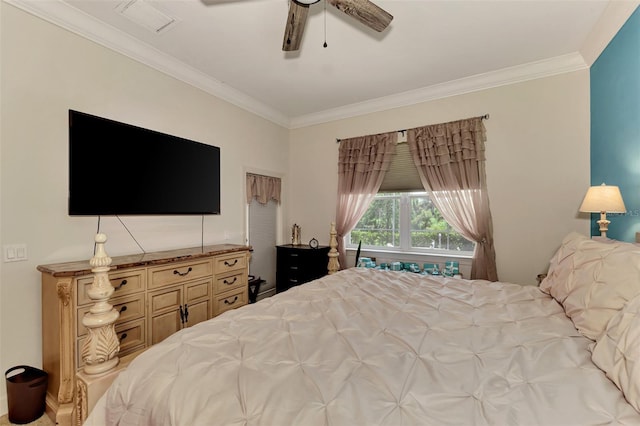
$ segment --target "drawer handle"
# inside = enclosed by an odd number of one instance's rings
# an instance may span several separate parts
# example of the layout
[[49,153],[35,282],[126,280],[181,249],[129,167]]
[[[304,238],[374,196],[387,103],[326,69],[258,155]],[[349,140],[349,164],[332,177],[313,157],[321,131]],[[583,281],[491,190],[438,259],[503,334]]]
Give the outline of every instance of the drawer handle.
[[238,263],[238,259],[234,259],[233,263],[229,263],[229,262],[225,260],[224,262],[225,266],[230,267],[234,266]]
[[184,310],[182,305],[180,305],[179,310],[180,317],[182,325],[188,322],[189,311],[188,310],[188,306],[186,303],[184,306]]
[[232,302],[231,300],[231,302],[227,299],[224,300],[224,303],[228,305],[232,305],[238,300],[238,296],[235,296],[233,300]]
[[122,280],[120,284],[116,287],[115,286],[114,291],[116,291],[120,289],[125,285],[127,284],[127,280],[125,279],[123,280]]
[[237,277],[234,277],[232,281],[228,281],[225,279],[224,279],[223,283],[227,285],[231,285],[233,284],[237,281]]
[[193,268],[189,267],[186,272],[180,272],[177,270],[175,270],[173,271],[174,275],[185,276],[189,274],[192,270],[192,269]]
[[119,313],[122,313],[126,311],[127,310],[127,306],[125,305],[121,307],[119,311]]
[[127,334],[128,333],[123,333],[120,338],[120,342],[122,342],[125,338],[126,340]]

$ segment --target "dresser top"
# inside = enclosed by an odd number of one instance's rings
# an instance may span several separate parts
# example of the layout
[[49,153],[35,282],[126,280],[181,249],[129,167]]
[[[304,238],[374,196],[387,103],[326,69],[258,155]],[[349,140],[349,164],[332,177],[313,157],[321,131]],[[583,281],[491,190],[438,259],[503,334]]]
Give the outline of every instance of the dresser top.
[[[179,261],[184,261],[204,257],[252,250],[251,246],[231,244],[221,244],[205,246],[145,253],[112,257],[111,270],[152,265],[157,265]],[[87,275],[91,273],[91,267],[88,260],[80,261],[50,264],[37,266],[38,271],[58,277]]]
[[287,249],[302,250],[317,251],[321,251],[324,249],[328,249],[331,247],[321,245],[314,248],[311,247],[307,244],[285,244],[283,245],[278,245],[275,247],[280,248]]

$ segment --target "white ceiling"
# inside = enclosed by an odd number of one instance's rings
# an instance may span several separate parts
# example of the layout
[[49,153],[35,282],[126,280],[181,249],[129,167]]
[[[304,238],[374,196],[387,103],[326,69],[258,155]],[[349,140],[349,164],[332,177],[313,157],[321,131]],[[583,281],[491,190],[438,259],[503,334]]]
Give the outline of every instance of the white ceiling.
[[[176,21],[158,34],[117,13],[129,0],[5,0],[10,3],[179,78],[284,126],[295,127],[483,88],[588,67],[579,51],[610,3],[605,0],[442,0],[375,0],[377,4],[395,17],[384,33],[376,33],[322,1],[310,7],[310,13],[300,51],[284,53],[281,48],[289,0],[137,0],[148,4]],[[325,24],[328,47],[324,49]]]

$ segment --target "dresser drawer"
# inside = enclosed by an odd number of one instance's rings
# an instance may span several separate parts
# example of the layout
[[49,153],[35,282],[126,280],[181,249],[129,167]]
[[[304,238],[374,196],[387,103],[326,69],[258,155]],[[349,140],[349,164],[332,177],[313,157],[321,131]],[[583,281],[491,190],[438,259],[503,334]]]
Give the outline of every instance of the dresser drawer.
[[206,260],[186,262],[162,266],[156,267],[149,269],[149,288],[151,289],[174,284],[181,283],[197,278],[210,277],[213,275],[213,268],[211,259],[204,259]]
[[125,355],[145,344],[145,335],[146,337],[145,322],[144,318],[130,322],[121,324],[116,327],[116,332],[120,341],[120,356]]
[[[113,305],[114,309],[120,313],[119,317],[115,324],[117,325],[134,319],[143,318],[145,314],[145,298],[143,292],[135,295],[113,299],[108,302]],[[90,305],[78,309],[77,322],[77,333],[79,337],[84,335],[88,332],[86,328],[83,324],[82,319],[92,306]]]
[[184,300],[185,304],[191,305],[191,304],[202,300],[206,300],[210,299],[211,293],[211,287],[212,279],[205,279],[197,282],[191,283],[185,285],[185,298]]
[[[146,346],[145,335],[146,337],[145,318],[127,322],[116,325],[115,328],[116,333],[120,341],[120,351],[118,355],[120,357]],[[85,335],[77,340],[78,367],[84,366],[84,363],[82,359],[82,347],[88,336]]]
[[234,271],[240,271],[247,268],[247,257],[245,253],[234,253],[229,255],[219,256],[214,257],[215,271],[216,275],[223,274]]
[[177,311],[181,308],[184,286],[177,286],[167,289],[160,290],[148,293],[148,298],[149,314],[153,316],[159,313],[167,311]]
[[216,297],[215,308],[215,315],[219,315],[228,310],[234,309],[247,304],[247,293],[248,289],[246,287],[235,291],[232,291]]
[[214,293],[219,294],[235,289],[240,288],[248,288],[248,280],[247,275],[244,271],[236,273],[221,277],[216,277]]
[[[135,269],[137,270],[115,271],[109,273],[109,278],[111,283],[114,288],[113,298],[144,291],[145,289],[145,269]],[[93,276],[86,276],[78,279],[78,306],[93,303],[87,293],[91,286],[94,280]]]
[[305,251],[299,251],[287,250],[282,254],[287,258],[286,262],[291,266],[295,266],[302,265],[306,262],[309,257]]

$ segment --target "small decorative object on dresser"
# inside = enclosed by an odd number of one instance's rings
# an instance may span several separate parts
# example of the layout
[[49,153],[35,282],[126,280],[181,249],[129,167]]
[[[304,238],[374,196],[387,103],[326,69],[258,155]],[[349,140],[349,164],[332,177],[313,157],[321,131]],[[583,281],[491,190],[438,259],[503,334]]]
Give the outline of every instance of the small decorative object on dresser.
[[319,245],[319,243],[317,239],[316,238],[312,238],[309,242],[309,246],[313,249],[317,249]]
[[292,227],[292,244],[295,245],[299,245],[301,240],[301,228],[299,225],[295,224]]
[[293,287],[324,276],[327,274],[327,266],[329,246],[319,246],[312,248],[307,245],[277,245],[276,293],[279,293]]

